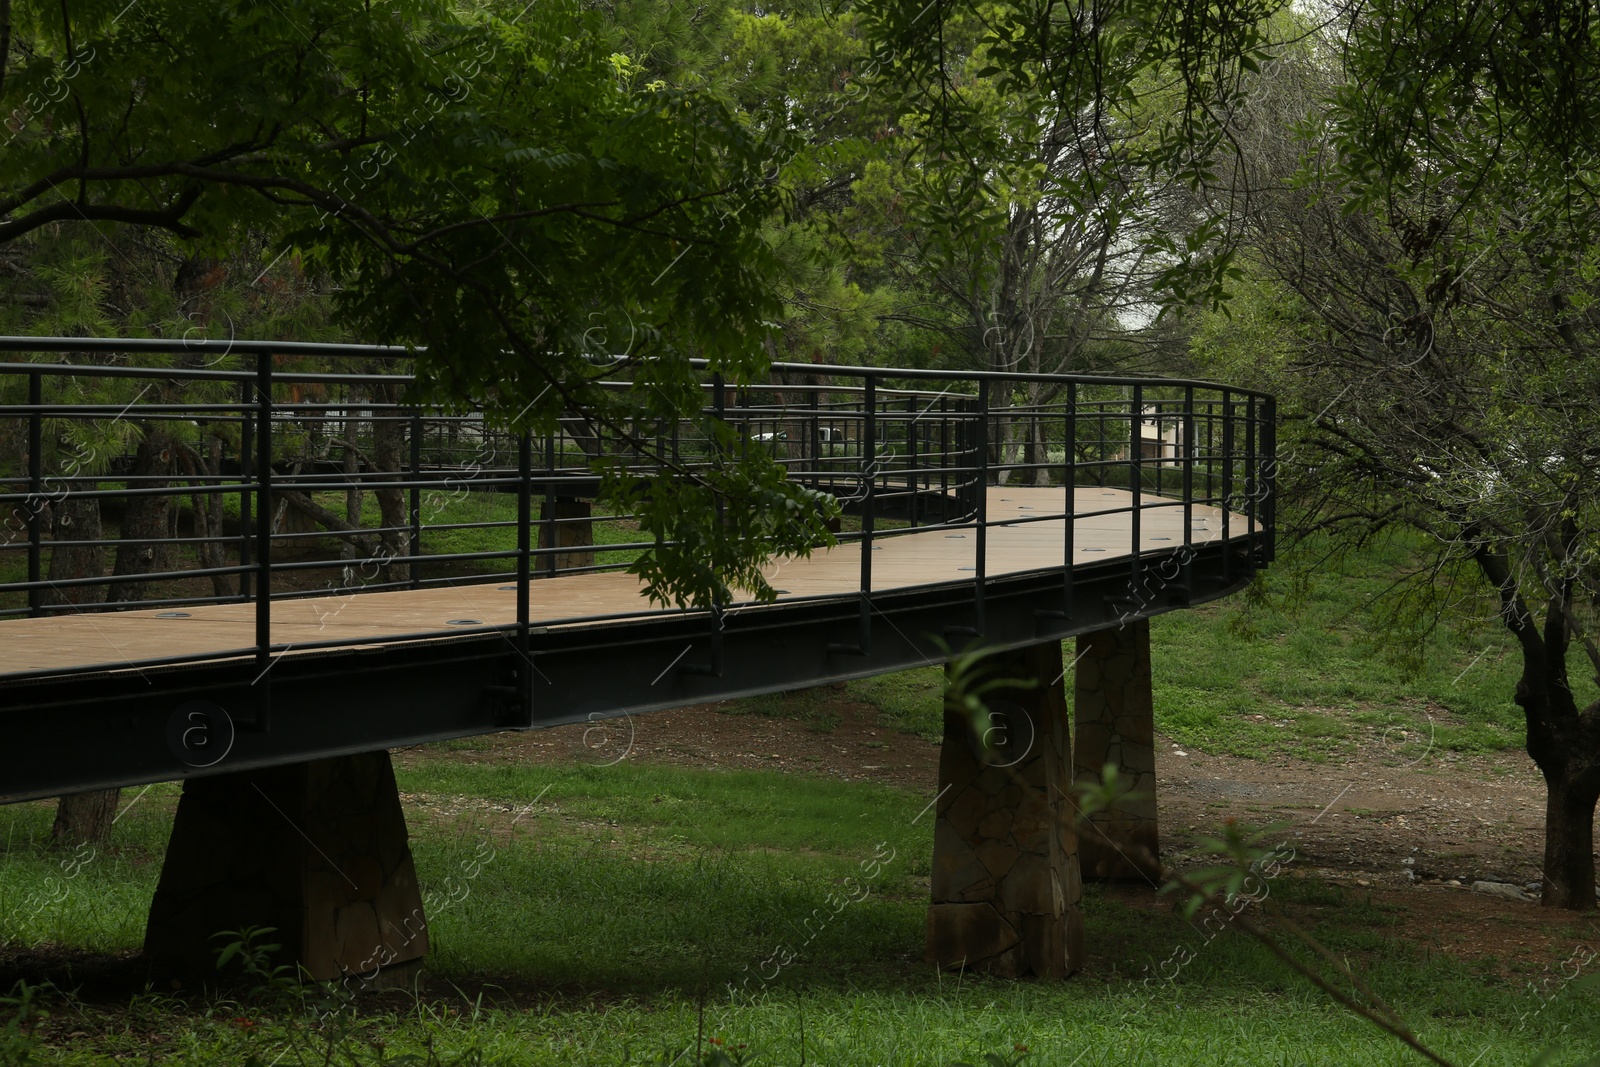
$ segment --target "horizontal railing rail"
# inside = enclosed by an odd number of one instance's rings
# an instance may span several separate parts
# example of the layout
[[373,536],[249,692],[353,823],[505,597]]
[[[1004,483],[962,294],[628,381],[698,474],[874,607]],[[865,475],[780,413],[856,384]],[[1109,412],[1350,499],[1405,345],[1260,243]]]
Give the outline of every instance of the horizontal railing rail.
[[[1061,612],[1071,613],[1075,569],[1074,518],[1080,489],[1125,490],[1127,499],[1096,514],[1129,516],[1132,586],[1153,557],[1193,558],[1196,506],[1221,509],[1222,541],[1243,540],[1245,567],[1271,560],[1274,542],[1275,404],[1268,394],[1203,381],[773,363],[764,382],[726,383],[701,362],[703,408],[669,424],[630,428],[634,442],[571,411],[544,434],[509,430],[484,411],[436,411],[415,400],[414,353],[402,347],[253,341],[0,337],[0,636],[6,619],[219,603],[255,604],[253,642],[224,653],[142,658],[116,668],[249,656],[263,669],[286,647],[272,638],[272,604],[288,599],[485,581],[516,583],[517,623],[382,636],[383,642],[483,632],[505,632],[526,650],[532,630],[551,621],[591,623],[660,614],[660,609],[572,618],[542,614],[537,579],[627,568],[657,545],[636,516],[596,506],[602,461],[645,477],[669,462],[691,473],[718,461],[713,421],[732,426],[738,449],[766,451],[797,483],[839,499],[845,513],[837,540],[860,543],[860,643],[870,640],[874,543],[934,527],[971,538],[974,615],[982,631],[990,530],[1064,519]],[[986,514],[989,486],[1023,485],[1060,491],[1060,509],[1019,516]],[[1141,526],[1152,509],[1181,509],[1183,537],[1157,550],[1141,543]],[[629,363],[619,358],[600,387],[627,390]],[[366,639],[342,638],[295,648],[361,644]]]

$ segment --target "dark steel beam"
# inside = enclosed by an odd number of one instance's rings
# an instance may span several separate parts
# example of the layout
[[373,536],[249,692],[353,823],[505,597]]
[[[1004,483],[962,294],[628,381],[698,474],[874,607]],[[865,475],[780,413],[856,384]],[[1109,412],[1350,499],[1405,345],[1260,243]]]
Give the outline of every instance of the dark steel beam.
[[[1075,567],[1073,618],[1063,618],[1059,570],[989,580],[985,587],[984,630],[979,638],[970,581],[874,595],[866,654],[844,655],[830,649],[860,640],[858,597],[728,610],[715,636],[700,615],[548,630],[529,635],[530,663],[516,634],[485,635],[277,657],[270,664],[272,714],[268,730],[251,730],[263,689],[252,656],[229,663],[114,672],[0,686],[0,803],[84,790],[164,781],[521,728],[565,725],[809,686],[943,662],[946,647],[978,641],[995,650],[1061,639],[1227,595],[1247,582],[1254,568],[1242,540],[1230,546],[1203,545],[1188,562],[1191,584],[1163,578],[1163,556],[1146,556],[1142,588],[1130,588],[1125,562]],[[710,660],[714,639],[724,643],[720,676],[685,668]],[[1173,552],[1173,574],[1184,559]]]

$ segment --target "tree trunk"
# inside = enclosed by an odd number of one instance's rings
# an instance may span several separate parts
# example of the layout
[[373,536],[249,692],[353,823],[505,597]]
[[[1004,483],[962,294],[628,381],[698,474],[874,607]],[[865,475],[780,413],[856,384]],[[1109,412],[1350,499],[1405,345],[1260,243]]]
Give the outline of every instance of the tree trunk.
[[[69,493],[52,505],[52,539],[57,542],[99,540],[102,536],[99,498]],[[52,546],[46,580],[53,583],[104,575],[104,547]],[[105,586],[67,586],[53,585],[43,591],[42,602],[47,605],[98,604],[105,598]],[[83,487],[90,493],[98,487],[94,482]]]
[[[52,831],[52,842],[69,848],[81,843],[102,844],[108,837],[120,796],[119,788],[70,795],[60,798]],[[57,541],[79,541],[98,540],[102,535],[99,499],[70,492],[52,506],[52,538]],[[71,579],[100,576],[104,569],[104,548],[96,547],[52,547],[47,580],[55,583]],[[98,605],[106,595],[105,586],[52,586],[44,591],[44,604]],[[86,488],[92,492],[95,485],[91,482]]]
[[[113,574],[118,576],[154,573],[170,569],[171,546],[153,542],[171,536],[170,497],[162,494],[128,497],[122,519],[120,537]],[[169,436],[160,427],[151,427],[137,450],[132,474],[139,476],[164,476],[173,473],[175,448]],[[106,598],[108,603],[137,601],[145,596],[146,583],[139,582],[121,582],[109,587]],[[166,488],[166,480],[140,481],[131,484],[140,489]]]
[[1526,749],[1546,780],[1547,796],[1542,904],[1573,910],[1593,910],[1596,906],[1594,846],[1594,814],[1600,795],[1600,701],[1579,710],[1568,678],[1566,654],[1571,638],[1563,605],[1571,603],[1573,582],[1558,590],[1548,604],[1542,633],[1519,591],[1506,553],[1479,548],[1474,556],[1482,572],[1499,593],[1502,619],[1521,647],[1523,670],[1513,699],[1524,711],[1527,727]]
[[993,432],[993,437],[989,443],[991,470],[991,479],[993,484],[1003,486],[1010,483],[1011,471],[1004,465],[1015,460],[1016,456],[1014,436],[1014,427],[1015,421],[1007,409],[1001,409],[996,413],[992,407],[990,412],[997,417]]
[[1042,465],[1033,472],[1033,485],[1047,487],[1052,484],[1048,438],[1046,434],[1044,420],[1036,415],[1031,421],[1032,434],[1031,438],[1034,455],[1031,461]]
[[599,459],[603,450],[603,440],[600,427],[586,416],[561,416],[559,422],[562,429],[586,456]]
[[[398,404],[400,392],[397,387],[386,383],[373,386],[374,413],[373,430],[374,463],[378,471],[397,476],[408,468],[404,458],[406,425],[402,412],[387,405]],[[381,535],[386,559],[410,555],[409,532],[409,516],[405,491],[401,489],[374,488],[373,492],[379,506],[382,526],[387,530]],[[411,568],[405,564],[393,564],[385,568],[387,581],[409,581]]]
[[360,401],[358,392],[352,390],[346,400],[347,407],[344,412],[343,437],[344,447],[342,468],[350,487],[346,491],[346,523],[353,528],[358,528],[363,524],[361,518],[363,494],[358,481],[359,467],[358,443],[360,420],[355,417],[355,407]]
[[1596,805],[1600,795],[1592,783],[1578,784],[1547,775],[1547,794],[1542,901],[1543,906],[1579,910],[1593,910],[1596,906],[1594,821]]
[[52,830],[52,842],[59,846],[70,847],[83,843],[102,845],[108,840],[113,821],[116,816],[121,789],[108,789],[61,796]]
[[[218,569],[227,566],[225,545],[209,541],[223,533],[223,499],[219,493],[195,493],[191,497],[197,555],[200,566],[206,569]],[[195,480],[197,485],[208,484],[202,476],[219,474],[221,470],[222,440],[212,436],[205,441],[205,454],[186,445],[179,445],[177,451],[183,472]],[[229,575],[212,575],[211,580],[214,595],[221,599],[233,594]]]

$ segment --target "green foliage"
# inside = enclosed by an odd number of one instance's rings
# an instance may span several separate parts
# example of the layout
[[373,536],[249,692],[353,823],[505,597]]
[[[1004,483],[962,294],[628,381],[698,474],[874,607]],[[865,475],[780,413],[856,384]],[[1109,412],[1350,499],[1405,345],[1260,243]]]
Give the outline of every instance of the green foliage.
[[0,1031],[0,1067],[25,1067],[41,1061],[36,1055],[43,1049],[43,1044],[34,1032],[40,1021],[49,1017],[49,1013],[42,1010],[39,1004],[39,989],[20,980],[12,989],[9,996],[0,997],[0,1011],[7,1015],[4,1029]]
[[1600,26],[1590,5],[1579,0],[1499,5],[1492,13],[1466,5],[1424,5],[1382,0],[1353,18],[1343,53],[1346,76],[1332,98],[1331,125],[1340,175],[1359,207],[1402,212],[1429,231],[1421,239],[1430,243],[1444,236],[1439,227],[1425,225],[1418,194],[1447,189],[1456,223],[1481,212],[1498,215],[1507,205],[1502,193],[1510,187],[1532,192],[1516,206],[1525,235],[1542,245],[1538,267],[1551,271],[1561,260],[1591,248],[1600,213],[1592,178],[1600,159],[1600,105],[1592,89],[1600,66]]
[[[19,8],[7,60],[6,100],[17,99],[12,142],[0,163],[0,243],[20,241],[68,219],[170,232],[208,255],[228,255],[260,233],[301,269],[337,280],[339,322],[365,339],[417,344],[428,397],[451,407],[482,406],[497,424],[546,430],[575,410],[650,453],[645,426],[682,418],[705,422],[694,356],[736,381],[752,380],[766,365],[763,339],[783,314],[775,283],[781,265],[763,234],[787,195],[770,177],[800,142],[784,121],[755,121],[695,67],[712,65],[713,26],[685,27],[630,7],[620,19],[573,2],[454,9],[428,0],[406,0],[374,14],[319,0],[299,4],[292,19],[273,8],[155,0],[126,11],[104,3]],[[703,479],[681,473],[658,480],[642,519],[659,548],[640,564],[663,598],[704,605],[731,599],[731,580],[762,592],[758,563],[767,556],[826,542],[826,508],[761,461],[729,452],[727,465]],[[62,264],[81,300],[54,304],[88,330],[105,295],[86,279],[94,254]],[[619,393],[598,385],[624,356],[631,388]],[[705,520],[712,499],[736,519],[725,526]],[[79,186],[72,204],[49,191],[67,181]],[[674,546],[712,547],[707,557]]]
[[681,471],[668,469],[642,479],[619,460],[607,470],[606,495],[637,516],[641,529],[654,536],[656,545],[628,567],[647,583],[652,601],[708,607],[730,603],[733,589],[746,590],[759,602],[771,602],[778,596],[763,571],[771,556],[806,557],[814,546],[834,543],[827,522],[840,514],[840,505],[832,495],[787,482],[784,467],[767,450],[738,448],[737,431],[725,423],[708,427],[717,445],[714,465],[686,479]]
[[214,939],[221,942],[217,950],[216,966],[219,972],[226,972],[230,964],[237,962],[237,969],[247,978],[255,981],[264,988],[280,990],[293,981],[292,968],[272,965],[271,956],[283,949],[280,943],[268,943],[264,939],[278,931],[271,927],[246,927],[236,931],[223,931],[214,935]]
[[[1051,213],[1064,224],[1108,223],[1115,232],[1117,216],[1151,212],[1153,187],[1134,187],[1143,178],[1199,189],[1216,183],[1227,139],[1221,120],[1242,94],[1242,79],[1268,56],[1267,22],[1280,5],[1252,0],[1201,7],[1141,0],[1098,6],[1088,19],[1070,5],[948,3],[929,6],[885,0],[863,5],[863,23],[874,46],[875,85],[905,101],[903,109],[925,116],[919,127],[929,174],[919,222],[950,238],[953,252],[976,227],[1003,225],[1009,203],[1025,206],[1055,193],[1064,206]],[[1205,210],[1187,224],[1165,219],[1166,225],[1124,236],[1161,265],[1151,284],[1176,305],[1220,304],[1234,271],[1223,212]],[[1053,169],[1039,145],[1069,144],[1072,166]]]

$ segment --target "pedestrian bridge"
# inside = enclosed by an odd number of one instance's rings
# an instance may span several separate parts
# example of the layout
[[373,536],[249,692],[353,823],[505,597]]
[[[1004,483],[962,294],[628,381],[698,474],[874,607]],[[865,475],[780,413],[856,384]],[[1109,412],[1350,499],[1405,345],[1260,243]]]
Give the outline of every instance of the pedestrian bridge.
[[[1037,679],[1039,692],[996,702],[1019,750],[1009,762],[947,739],[940,821],[965,818],[951,806],[964,791],[999,795],[1018,774],[1058,802],[1079,769],[1115,762],[1154,781],[1135,753],[1150,713],[1108,696],[1102,725],[1085,731],[1083,670],[1077,688],[1079,756],[1064,733],[1060,641],[1073,637],[1104,678],[1129,669],[1127,692],[1149,691],[1147,617],[1235,592],[1273,558],[1273,398],[1206,382],[774,364],[764,381],[734,384],[705,371],[702,410],[624,438],[572,412],[543,434],[501,429],[481,412],[437,412],[418,403],[406,351],[375,346],[0,337],[0,500],[9,516],[0,566],[0,801],[183,778],[213,818],[241,803],[230,781],[272,792],[308,824],[337,819],[308,800],[317,774],[354,775],[374,797],[393,791],[360,754],[486,732],[551,726],[825,683],[943,661],[969,645]],[[657,606],[627,567],[655,543],[634,517],[598,506],[598,463],[706,469],[729,440],[769,452],[793,480],[838,498],[846,515],[835,544],[766,568],[776,600],[737,599],[702,611]],[[971,887],[1005,879],[958,849],[936,868],[928,952],[939,961],[990,959],[997,973],[1069,973],[1071,923],[1040,936],[1018,915],[1060,914],[1065,836],[1023,819],[1008,838],[1015,885],[1056,885],[1054,898],[997,912]],[[357,966],[335,930],[307,930],[301,960],[319,978]],[[168,864],[228,828],[181,812]],[[609,387],[629,388],[627,363],[605,369]],[[398,870],[392,856],[374,883],[387,887]]]

